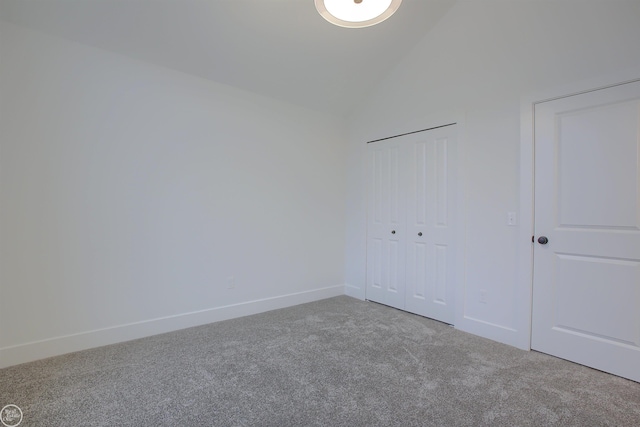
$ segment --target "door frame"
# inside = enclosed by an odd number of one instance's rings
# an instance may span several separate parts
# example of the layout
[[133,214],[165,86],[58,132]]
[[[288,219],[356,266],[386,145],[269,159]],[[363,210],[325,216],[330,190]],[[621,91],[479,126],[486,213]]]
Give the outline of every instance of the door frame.
[[516,296],[517,306],[513,308],[519,314],[516,319],[515,328],[517,332],[515,346],[525,350],[531,350],[532,319],[533,299],[533,252],[534,244],[532,240],[535,225],[534,210],[535,206],[534,195],[534,188],[535,178],[534,173],[535,151],[534,141],[535,105],[543,102],[608,88],[640,80],[640,66],[593,78],[576,82],[548,90],[535,93],[525,96],[521,99],[520,148],[520,163],[519,204],[520,226],[518,231],[517,256],[517,275]]

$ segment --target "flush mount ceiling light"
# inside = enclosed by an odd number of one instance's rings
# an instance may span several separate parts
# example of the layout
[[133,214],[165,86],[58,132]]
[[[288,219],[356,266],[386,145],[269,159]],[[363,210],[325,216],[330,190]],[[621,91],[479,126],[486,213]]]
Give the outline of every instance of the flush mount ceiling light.
[[328,21],[339,26],[351,28],[358,28],[372,26],[385,20],[395,13],[403,0],[315,0],[315,6],[319,13]]

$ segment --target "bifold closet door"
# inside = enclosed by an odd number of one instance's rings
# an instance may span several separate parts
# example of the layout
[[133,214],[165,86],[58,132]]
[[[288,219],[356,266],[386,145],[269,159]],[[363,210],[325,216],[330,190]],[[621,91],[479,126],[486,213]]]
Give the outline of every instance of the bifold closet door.
[[367,242],[367,273],[366,296],[369,300],[399,308],[404,308],[405,292],[405,257],[406,241],[405,230],[406,204],[404,154],[399,140],[392,140],[369,145],[368,160],[368,219]]
[[451,324],[454,320],[454,265],[455,257],[453,217],[455,210],[455,176],[453,169],[456,163],[456,126],[447,126],[407,137],[405,143],[407,147],[407,213],[406,222],[407,244],[405,310]]
[[455,210],[456,125],[452,125],[369,144],[367,153],[368,169],[367,271],[366,298],[370,300],[449,323],[453,323],[454,311],[453,299],[454,289],[455,257],[453,217]]

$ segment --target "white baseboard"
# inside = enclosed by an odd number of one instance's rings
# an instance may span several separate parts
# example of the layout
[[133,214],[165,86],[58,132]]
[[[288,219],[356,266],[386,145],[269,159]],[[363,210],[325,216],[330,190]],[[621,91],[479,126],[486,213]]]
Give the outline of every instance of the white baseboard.
[[345,284],[345,295],[361,300],[365,300],[365,293],[364,289],[347,284],[346,286]]
[[455,328],[465,332],[515,347],[525,350],[529,350],[528,339],[528,334],[506,326],[495,324],[467,316],[464,316],[463,319],[455,324]]
[[333,297],[345,294],[345,285],[339,285],[329,287],[246,302],[198,311],[186,313],[90,331],[7,347],[0,348],[0,368],[6,367],[68,353],[131,340],[234,318],[241,317]]

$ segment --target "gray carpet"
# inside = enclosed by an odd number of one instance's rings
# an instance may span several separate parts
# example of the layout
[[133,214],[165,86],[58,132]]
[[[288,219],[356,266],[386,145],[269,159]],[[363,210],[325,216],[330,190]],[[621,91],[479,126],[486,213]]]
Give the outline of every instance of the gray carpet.
[[24,411],[23,426],[543,426],[640,426],[640,384],[535,352],[527,352],[458,331],[446,325],[376,304],[342,296],[317,302],[53,358],[0,370],[0,405],[14,403]]

